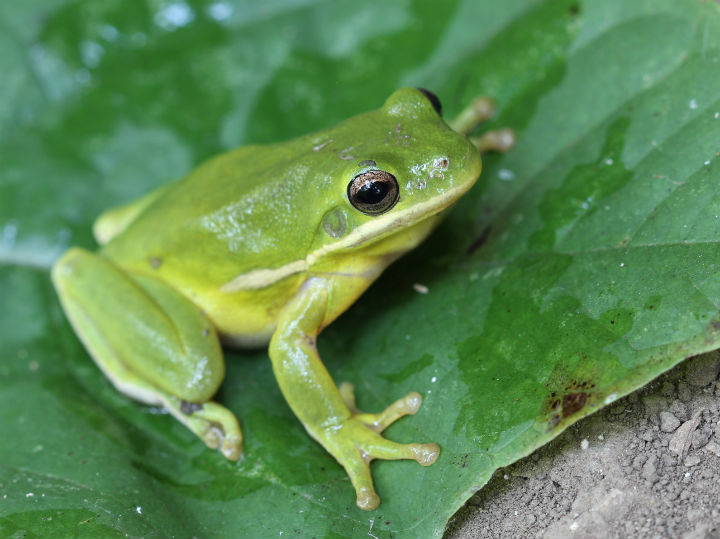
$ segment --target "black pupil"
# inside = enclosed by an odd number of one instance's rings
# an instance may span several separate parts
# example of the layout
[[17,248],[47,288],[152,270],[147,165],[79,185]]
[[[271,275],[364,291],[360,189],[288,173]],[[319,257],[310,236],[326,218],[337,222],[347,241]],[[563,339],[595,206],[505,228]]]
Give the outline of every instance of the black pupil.
[[356,198],[360,203],[368,205],[374,205],[383,201],[386,197],[390,189],[388,182],[375,180],[370,180],[363,183],[363,184],[357,192]]

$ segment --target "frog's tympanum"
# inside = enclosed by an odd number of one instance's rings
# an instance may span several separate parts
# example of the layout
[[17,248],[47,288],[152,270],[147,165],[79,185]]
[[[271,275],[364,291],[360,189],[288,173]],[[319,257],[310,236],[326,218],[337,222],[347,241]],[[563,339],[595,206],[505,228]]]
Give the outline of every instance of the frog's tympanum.
[[383,438],[382,431],[400,417],[417,412],[422,402],[419,393],[410,393],[376,414],[357,411],[351,384],[335,385],[318,355],[315,337],[353,303],[390,263],[419,244],[439,221],[445,210],[473,185],[482,170],[478,147],[465,134],[490,111],[478,106],[461,116],[453,129],[442,120],[438,98],[426,91],[406,87],[393,93],[381,108],[352,118],[337,126],[283,143],[242,147],[208,160],[184,178],[160,188],[131,203],[108,211],[95,222],[94,234],[101,247],[97,254],[73,247],[54,265],[52,277],[64,308],[76,332],[100,368],[121,392],[147,404],[163,406],[208,445],[234,461],[242,455],[242,434],[234,414],[211,399],[225,376],[221,342],[234,346],[256,346],[269,343],[269,354],[277,381],[288,404],[310,434],[344,467],[356,491],[358,507],[369,510],[379,506],[368,465],[372,459],[413,459],[425,467],[437,459],[441,449],[434,443],[400,444]]

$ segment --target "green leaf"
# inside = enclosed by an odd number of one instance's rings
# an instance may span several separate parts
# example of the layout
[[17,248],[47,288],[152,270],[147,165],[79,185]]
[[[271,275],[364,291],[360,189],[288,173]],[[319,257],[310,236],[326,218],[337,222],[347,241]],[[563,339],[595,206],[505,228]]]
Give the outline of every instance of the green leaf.
[[[685,357],[720,346],[720,255],[720,7],[717,3],[669,0],[646,2],[551,0],[488,2],[274,0],[270,2],[153,0],[36,0],[0,6],[0,261],[0,426],[0,535],[7,537],[69,536],[326,537],[428,537],[441,535],[448,517],[497,469],[533,451],[574,421],[642,385]],[[372,466],[382,505],[374,512],[359,511],[345,473],[305,432],[279,395],[265,351],[228,353],[228,376],[218,398],[240,418],[246,439],[243,461],[229,464],[169,416],[120,396],[92,363],[63,316],[47,275],[53,260],[70,245],[94,246],[89,227],[97,213],[183,174],[214,153],[243,143],[277,141],[321,128],[380,104],[394,89],[405,84],[433,88],[450,117],[477,94],[491,94],[499,108],[489,127],[510,126],[518,132],[518,145],[507,155],[486,157],[483,177],[424,246],[390,268],[362,299],[321,335],[320,351],[335,379],[355,382],[360,408],[375,411],[413,389],[426,397],[421,412],[388,429],[389,439],[439,442],[444,450],[436,464],[424,469],[411,462],[378,462]],[[429,287],[427,295],[414,291],[415,282]]]

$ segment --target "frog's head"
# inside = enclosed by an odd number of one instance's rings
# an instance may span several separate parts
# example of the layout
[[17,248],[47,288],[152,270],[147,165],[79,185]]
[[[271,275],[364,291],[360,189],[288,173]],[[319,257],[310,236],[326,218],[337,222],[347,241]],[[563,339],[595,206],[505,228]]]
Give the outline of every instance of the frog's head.
[[327,161],[325,180],[319,183],[332,187],[327,190],[320,188],[316,196],[323,199],[325,210],[315,236],[311,257],[316,260],[335,254],[345,255],[362,251],[370,255],[392,259],[413,248],[427,236],[439,219],[440,214],[473,186],[481,171],[480,154],[466,136],[452,130],[442,119],[440,102],[434,94],[422,89],[404,88],[393,93],[381,108],[355,117],[317,136],[315,151],[326,152],[332,161]]

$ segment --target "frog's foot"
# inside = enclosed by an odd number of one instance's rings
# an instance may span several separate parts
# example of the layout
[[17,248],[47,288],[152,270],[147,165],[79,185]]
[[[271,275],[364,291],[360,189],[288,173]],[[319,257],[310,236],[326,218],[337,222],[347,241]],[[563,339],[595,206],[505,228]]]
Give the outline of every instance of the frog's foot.
[[395,402],[381,413],[373,414],[359,412],[355,407],[354,390],[351,384],[344,383],[338,388],[342,397],[352,412],[351,417],[340,424],[328,426],[313,434],[345,469],[356,491],[358,507],[364,510],[371,510],[378,507],[380,499],[374,489],[369,464],[374,459],[396,460],[403,459],[412,459],[424,466],[430,466],[438,457],[441,449],[436,443],[417,444],[402,444],[386,440],[380,433],[399,418],[416,413],[420,407],[422,400],[418,393],[413,392]]
[[495,111],[495,105],[491,98],[483,96],[476,98],[464,109],[460,113],[455,119],[449,122],[450,127],[455,131],[467,135],[481,123],[491,118]]
[[194,433],[211,449],[218,449],[228,460],[238,461],[242,454],[242,433],[236,418],[233,413],[217,403],[210,401],[202,403],[193,403],[173,397],[166,397],[163,403],[171,413],[175,417]]
[[486,153],[490,151],[495,151],[505,153],[514,146],[516,138],[513,130],[509,128],[503,128],[492,131],[488,131],[479,136],[470,138],[471,142],[476,146],[481,153]]
[[[481,123],[489,119],[494,115],[495,109],[494,101],[487,97],[478,97],[453,120],[448,123],[454,131],[468,135],[471,132]],[[514,131],[508,128],[504,128],[493,131],[489,131],[479,136],[470,138],[471,142],[476,146],[481,153],[486,153],[490,151],[506,152],[513,147],[516,139]]]

